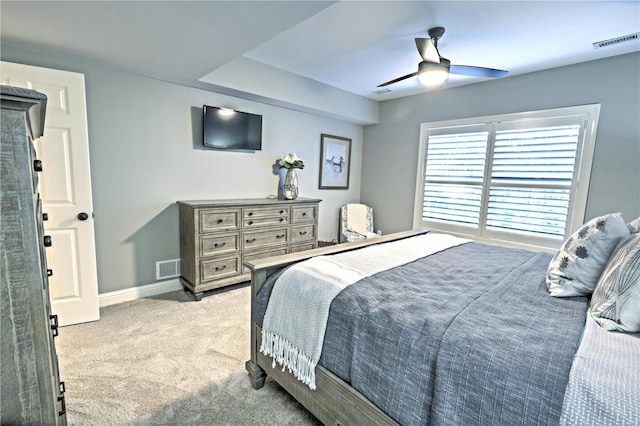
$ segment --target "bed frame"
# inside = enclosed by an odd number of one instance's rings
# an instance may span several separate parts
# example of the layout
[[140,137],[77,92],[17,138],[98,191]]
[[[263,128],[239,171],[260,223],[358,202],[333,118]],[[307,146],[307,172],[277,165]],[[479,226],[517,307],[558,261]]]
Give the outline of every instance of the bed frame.
[[[348,384],[321,366],[316,366],[316,390],[312,390],[297,379],[288,371],[272,367],[272,359],[259,352],[261,341],[261,328],[251,315],[251,359],[245,363],[253,389],[261,389],[268,375],[274,380],[325,425],[359,424],[398,425],[395,421]],[[427,233],[426,229],[418,229],[365,240],[325,247],[276,257],[259,259],[243,264],[251,270],[251,299],[252,307],[258,292],[269,276],[287,266],[317,256],[349,251],[375,244],[403,239]]]

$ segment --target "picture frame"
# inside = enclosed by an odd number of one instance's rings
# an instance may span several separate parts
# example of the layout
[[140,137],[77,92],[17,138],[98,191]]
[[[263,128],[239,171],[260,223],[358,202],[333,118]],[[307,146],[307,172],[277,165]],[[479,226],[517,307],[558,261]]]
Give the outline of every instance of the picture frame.
[[321,134],[321,146],[319,174],[319,189],[348,189],[349,187],[351,148],[352,139],[348,138],[326,134]]

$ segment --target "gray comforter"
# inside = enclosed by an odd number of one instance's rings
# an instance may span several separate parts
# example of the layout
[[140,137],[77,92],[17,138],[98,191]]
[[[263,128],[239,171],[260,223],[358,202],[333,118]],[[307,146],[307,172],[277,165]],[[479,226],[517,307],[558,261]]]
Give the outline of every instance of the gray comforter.
[[[350,384],[402,425],[423,424],[472,425],[557,424],[561,413],[564,393],[572,361],[583,329],[588,300],[583,297],[560,299],[549,296],[544,283],[545,272],[552,255],[472,243],[468,243],[370,277],[348,287],[335,298],[331,306],[320,364]],[[268,284],[261,292],[256,314],[261,318],[271,288]]]

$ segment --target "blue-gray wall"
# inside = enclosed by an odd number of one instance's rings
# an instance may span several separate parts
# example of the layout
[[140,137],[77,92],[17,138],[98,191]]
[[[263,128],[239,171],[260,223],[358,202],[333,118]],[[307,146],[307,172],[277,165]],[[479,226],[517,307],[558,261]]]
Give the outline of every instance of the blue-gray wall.
[[[420,122],[470,117],[592,103],[602,104],[587,210],[587,218],[613,211],[620,211],[629,219],[640,216],[640,53],[384,102],[380,103],[380,123],[363,128],[359,125],[115,71],[97,65],[27,51],[2,45],[2,60],[84,73],[86,86],[99,285],[100,294],[155,283],[155,262],[179,257],[179,238],[176,199],[193,199],[264,197],[276,192],[277,177],[271,173],[271,166],[277,157],[293,151],[306,161],[306,167],[299,175],[302,196],[321,198],[319,235],[321,239],[336,239],[338,209],[341,204],[360,200],[374,206],[376,226],[386,233],[411,228],[416,175],[419,129]],[[199,110],[203,104],[227,106],[264,115],[264,150],[254,154],[206,151],[199,147]],[[321,132],[353,138],[350,190],[317,190]]]
[[[177,200],[243,198],[261,198],[277,194],[278,177],[271,171],[276,159],[292,151],[305,161],[305,168],[298,173],[301,197],[320,198],[319,239],[337,239],[338,212],[341,205],[359,200],[363,126],[342,121],[116,71],[92,64],[27,51],[2,45],[2,60],[81,73],[85,75],[91,172],[94,209],[99,294],[155,283],[155,262],[179,258],[179,237]],[[204,104],[229,107],[263,115],[263,150],[255,153],[229,152],[205,150],[201,146],[201,109]],[[352,158],[349,190],[318,190],[320,146],[320,136],[324,133],[352,138]]]
[[386,233],[412,228],[420,123],[596,103],[601,103],[600,117],[586,211],[586,219],[610,212],[621,212],[628,221],[640,216],[640,52],[621,56],[435,92],[382,102],[380,106],[379,123],[365,127],[362,164],[361,201],[374,206],[376,226]]

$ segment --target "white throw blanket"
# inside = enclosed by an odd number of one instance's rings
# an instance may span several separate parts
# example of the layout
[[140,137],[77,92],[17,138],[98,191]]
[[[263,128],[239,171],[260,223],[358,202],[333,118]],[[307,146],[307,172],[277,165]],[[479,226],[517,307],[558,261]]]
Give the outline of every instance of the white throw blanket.
[[361,249],[327,256],[319,256],[294,265],[283,273],[274,286],[263,320],[261,353],[273,357],[273,367],[277,363],[288,369],[298,379],[308,385],[311,389],[315,389],[315,367],[320,359],[331,301],[345,288],[368,276],[409,263],[423,257],[470,241],[448,235],[431,233],[388,243],[369,246]]

